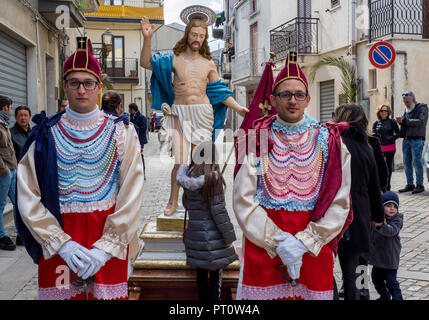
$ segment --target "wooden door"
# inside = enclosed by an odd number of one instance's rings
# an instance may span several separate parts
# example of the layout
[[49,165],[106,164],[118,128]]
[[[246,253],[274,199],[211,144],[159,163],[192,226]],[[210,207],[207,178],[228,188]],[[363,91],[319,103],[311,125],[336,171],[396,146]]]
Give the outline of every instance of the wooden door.
[[112,50],[107,57],[106,62],[106,68],[107,74],[111,77],[125,77],[125,66],[124,51],[125,53],[124,46],[124,36],[114,36],[112,42]]
[[124,45],[124,37],[122,36],[116,36],[114,37],[113,38],[113,59],[115,74],[116,77],[123,77],[125,76],[125,72]]

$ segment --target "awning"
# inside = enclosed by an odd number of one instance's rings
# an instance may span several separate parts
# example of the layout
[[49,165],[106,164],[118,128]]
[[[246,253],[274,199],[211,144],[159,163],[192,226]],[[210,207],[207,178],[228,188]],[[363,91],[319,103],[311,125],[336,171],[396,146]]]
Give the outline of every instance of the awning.
[[126,18],[138,18],[140,19],[146,16],[150,19],[162,20],[164,17],[164,7],[160,7],[144,8],[128,6],[100,6],[98,12],[85,13],[85,16],[89,17]]

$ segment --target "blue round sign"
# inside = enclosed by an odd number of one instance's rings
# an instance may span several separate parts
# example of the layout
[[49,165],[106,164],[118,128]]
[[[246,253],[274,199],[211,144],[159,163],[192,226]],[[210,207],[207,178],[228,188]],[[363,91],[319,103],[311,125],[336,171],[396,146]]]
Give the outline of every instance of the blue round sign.
[[378,42],[371,47],[369,54],[369,58],[371,62],[375,67],[380,68],[387,68],[391,66],[395,60],[396,56],[396,54],[395,50],[392,45],[386,42]]

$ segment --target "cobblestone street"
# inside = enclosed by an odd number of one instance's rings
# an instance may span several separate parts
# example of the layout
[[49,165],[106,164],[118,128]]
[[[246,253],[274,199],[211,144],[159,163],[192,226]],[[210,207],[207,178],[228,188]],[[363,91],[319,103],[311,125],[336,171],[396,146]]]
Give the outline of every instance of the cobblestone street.
[[[420,300],[429,299],[429,191],[414,196],[410,193],[400,194],[400,209],[404,216],[404,226],[401,233],[402,245],[401,260],[398,275],[404,299],[409,300]],[[149,143],[145,146],[146,174],[147,178],[143,192],[144,198],[141,208],[139,233],[147,222],[154,221],[167,204],[170,187],[170,174],[173,163],[172,158],[160,159],[159,152],[159,145],[156,134],[151,133]],[[37,267],[31,260],[23,247],[17,247],[17,250],[12,252],[0,250],[0,299],[8,300],[15,299],[22,300],[38,298],[37,285]],[[236,230],[238,240],[233,245],[241,246],[242,233],[237,223],[232,210],[232,184],[233,166],[229,165],[226,170],[225,177],[227,184],[226,195],[227,207]],[[396,191],[405,185],[405,173],[401,170],[394,172],[392,179],[392,191]],[[341,272],[337,261],[334,270],[338,286],[341,287]],[[12,222],[5,226],[7,233],[15,238],[16,233]],[[370,283],[371,300],[375,300],[379,297]],[[429,186],[427,182],[425,187],[429,190]]]

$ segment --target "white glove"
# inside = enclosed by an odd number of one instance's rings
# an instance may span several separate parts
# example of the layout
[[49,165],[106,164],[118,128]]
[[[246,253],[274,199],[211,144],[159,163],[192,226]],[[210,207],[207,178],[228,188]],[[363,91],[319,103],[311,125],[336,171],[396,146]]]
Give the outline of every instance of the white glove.
[[284,235],[274,237],[275,240],[280,241],[279,245],[275,248],[282,261],[284,265],[286,265],[289,275],[293,279],[299,279],[300,275],[300,269],[302,265],[302,257],[308,250],[306,246],[298,239],[289,233],[285,233]]
[[68,240],[59,250],[58,253],[65,262],[66,262],[70,269],[80,277],[81,277],[84,272],[89,268],[91,264],[90,251],[78,243],[72,240]]
[[94,248],[90,250],[89,251],[91,261],[91,265],[82,276],[82,279],[86,280],[86,279],[95,275],[106,263],[112,256],[108,253],[102,250],[97,248]]

